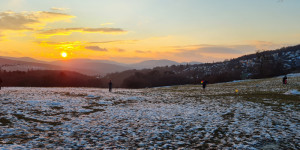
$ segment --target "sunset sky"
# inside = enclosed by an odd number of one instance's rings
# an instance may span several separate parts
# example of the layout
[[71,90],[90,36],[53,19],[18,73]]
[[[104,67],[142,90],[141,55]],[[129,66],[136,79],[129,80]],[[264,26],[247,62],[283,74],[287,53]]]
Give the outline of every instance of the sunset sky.
[[[179,62],[193,61],[206,62],[220,61],[255,52],[257,50],[266,50],[279,48],[285,46],[300,44],[300,0],[295,0],[0,0],[0,56],[23,57],[30,57],[41,60],[48,61],[66,59],[86,58],[91,59],[111,60],[126,63],[131,63],[153,59],[167,59]],[[66,58],[61,58],[62,51],[68,54]]]

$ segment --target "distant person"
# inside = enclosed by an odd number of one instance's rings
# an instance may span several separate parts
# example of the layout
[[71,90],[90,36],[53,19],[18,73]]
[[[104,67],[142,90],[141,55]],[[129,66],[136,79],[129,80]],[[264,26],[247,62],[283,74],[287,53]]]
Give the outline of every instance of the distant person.
[[110,79],[109,86],[109,92],[112,92],[112,83]]
[[287,76],[285,75],[282,80],[283,82],[283,84],[287,84]]
[[202,83],[203,90],[205,91],[206,85],[207,85],[207,81],[205,79]]
[[1,91],[2,82],[3,82],[1,78],[0,79],[0,89]]

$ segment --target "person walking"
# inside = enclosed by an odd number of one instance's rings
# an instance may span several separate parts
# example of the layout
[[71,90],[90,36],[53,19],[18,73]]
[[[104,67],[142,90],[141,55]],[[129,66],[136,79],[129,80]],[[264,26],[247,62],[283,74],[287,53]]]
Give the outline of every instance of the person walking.
[[287,76],[285,75],[282,80],[283,84],[287,84]]
[[202,83],[203,90],[205,91],[206,85],[207,85],[207,81],[205,79]]
[[109,92],[112,92],[112,81],[110,79],[109,86]]
[[0,79],[0,89],[1,91],[2,82],[3,82],[1,78]]

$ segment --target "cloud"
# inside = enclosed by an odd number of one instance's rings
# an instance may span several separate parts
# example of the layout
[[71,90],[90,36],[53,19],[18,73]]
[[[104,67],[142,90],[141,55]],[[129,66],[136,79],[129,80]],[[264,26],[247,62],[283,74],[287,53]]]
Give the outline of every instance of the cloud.
[[271,42],[263,41],[249,41],[245,44],[233,45],[210,45],[206,44],[196,45],[174,46],[169,46],[165,48],[176,50],[179,51],[194,51],[200,53],[208,53],[215,54],[213,53],[224,54],[239,54],[252,53],[256,51],[257,50],[269,50],[276,49],[287,45],[285,44],[275,44]]
[[139,50],[134,51],[137,53],[151,53],[151,51],[147,51]]
[[85,48],[90,50],[97,51],[106,51],[108,50],[104,48],[100,48],[99,46],[85,46]]
[[243,52],[241,48],[245,48],[249,49],[250,48],[244,45],[232,46],[213,45],[212,45],[192,45],[188,46],[177,46],[173,48],[180,52],[187,52],[193,55],[197,53],[201,53],[201,54],[205,53],[214,54],[239,54],[243,53]]
[[51,42],[43,41],[41,42],[36,42],[38,43],[42,46],[47,47],[54,47],[54,49],[63,50],[68,51],[81,50],[85,47],[82,45],[86,44],[80,41],[64,42]]
[[251,43],[250,41],[251,45],[255,46],[256,50],[272,50],[280,48],[286,46],[291,45],[289,44],[276,44],[272,42],[266,41],[251,41]]
[[76,16],[69,15],[64,13],[52,12],[38,11],[40,12],[36,12],[36,13],[38,20],[40,20],[42,22],[48,22],[46,23],[51,22],[66,21],[70,21],[70,19],[75,17]]
[[38,43],[42,46],[47,47],[54,47],[55,49],[70,50],[79,50],[86,49],[96,51],[108,51],[107,49],[99,47],[100,46],[86,46],[90,43],[87,42],[77,41],[59,42],[55,42],[43,41],[39,42],[37,40],[37,44]]
[[209,47],[203,47],[199,48],[196,50],[195,51],[202,53],[219,53],[234,54],[241,54],[242,52],[240,50],[232,48],[226,47],[216,46],[213,46]]
[[125,52],[127,50],[121,49],[118,48],[117,51],[120,52]]
[[51,10],[56,11],[65,11],[69,9],[70,8],[64,8],[52,7]]
[[61,28],[59,29],[55,29],[43,31],[39,33],[39,36],[43,37],[49,37],[57,35],[69,35],[73,33],[73,32],[88,33],[92,33],[109,34],[117,34],[126,33],[128,32],[120,28]]
[[0,12],[0,31],[10,30],[19,31],[30,31],[42,29],[47,23],[51,22],[64,21],[68,21],[69,19],[75,17],[70,15],[62,13],[50,12],[43,11],[31,12],[24,12],[18,13],[10,11],[6,11],[8,12]]
[[21,14],[20,14],[12,12],[1,12],[0,15],[0,30],[33,30],[33,28],[30,28],[29,25],[38,23],[40,22],[31,15]]
[[89,43],[96,44],[112,44],[110,43],[119,44],[133,44],[139,41],[140,40],[116,40],[112,41],[108,41],[96,42],[91,42]]
[[181,59],[182,58],[187,58],[200,61],[204,60],[208,62],[212,62],[212,60],[217,61],[221,61],[225,59],[238,57],[246,54],[255,53],[255,51],[260,50],[272,50],[280,48],[284,46],[287,46],[287,44],[276,44],[271,42],[265,41],[247,41],[247,43],[246,44],[234,45],[210,45],[206,44],[198,45],[173,46],[165,47],[169,49],[170,49],[174,56],[175,56]]
[[239,56],[244,54],[245,52],[255,48],[253,46],[243,45],[212,45],[204,44],[202,45],[193,45],[181,46],[169,47],[173,51],[169,52],[171,53],[176,57],[179,59],[184,59],[188,58],[188,60],[191,60],[203,62],[221,61],[227,58],[231,58]]

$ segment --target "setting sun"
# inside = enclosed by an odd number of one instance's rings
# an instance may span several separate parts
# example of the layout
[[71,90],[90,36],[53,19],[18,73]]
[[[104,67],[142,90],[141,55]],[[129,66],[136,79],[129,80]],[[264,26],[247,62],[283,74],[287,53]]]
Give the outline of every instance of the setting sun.
[[61,52],[61,56],[64,58],[65,58],[69,55],[65,52]]

